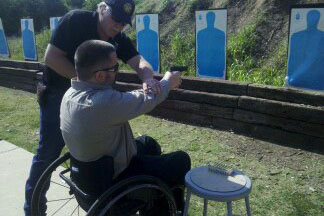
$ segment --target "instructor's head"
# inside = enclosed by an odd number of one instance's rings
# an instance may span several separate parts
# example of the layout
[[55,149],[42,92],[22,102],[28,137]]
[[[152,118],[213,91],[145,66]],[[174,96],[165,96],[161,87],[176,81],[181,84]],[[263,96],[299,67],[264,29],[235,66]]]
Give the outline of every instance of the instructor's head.
[[133,0],[106,0],[100,3],[99,3],[97,7],[97,11],[99,15],[99,30],[105,34],[106,36],[113,37],[121,31],[122,31],[124,27],[128,24],[132,25],[131,24],[132,17],[135,9],[135,4]]
[[84,81],[102,84],[108,84],[110,85],[114,83],[116,74],[118,71],[118,64],[117,57],[114,46],[107,42],[99,40],[89,40],[84,42],[77,48],[74,59],[75,59],[75,67],[78,79]]

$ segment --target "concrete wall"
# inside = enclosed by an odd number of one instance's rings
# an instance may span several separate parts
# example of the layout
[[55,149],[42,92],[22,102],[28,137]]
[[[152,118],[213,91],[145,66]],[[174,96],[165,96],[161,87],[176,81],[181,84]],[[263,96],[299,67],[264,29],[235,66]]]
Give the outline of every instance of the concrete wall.
[[[171,92],[167,100],[149,114],[185,123],[194,124],[232,131],[253,137],[284,145],[293,146],[314,151],[324,151],[324,93],[299,90],[282,87],[280,88],[276,87],[226,81],[212,79],[189,77],[184,77],[181,88]],[[0,85],[17,88],[33,92],[36,92],[36,82],[37,78],[41,78],[43,67],[40,63],[31,62],[5,61],[0,60]],[[140,80],[134,72],[124,71],[117,76],[117,88],[123,91],[141,88]],[[156,76],[158,80],[163,76]]]

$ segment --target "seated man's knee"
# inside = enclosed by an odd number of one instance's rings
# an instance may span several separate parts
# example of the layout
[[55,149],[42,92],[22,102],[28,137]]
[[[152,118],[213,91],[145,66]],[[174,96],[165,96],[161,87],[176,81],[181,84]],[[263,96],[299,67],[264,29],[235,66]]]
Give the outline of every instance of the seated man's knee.
[[139,154],[154,155],[160,155],[162,151],[161,152],[161,148],[157,141],[153,138],[149,136],[145,135],[143,135],[141,136],[136,138],[136,140],[138,148],[138,152]]
[[169,158],[168,164],[169,168],[168,172],[171,177],[169,177],[178,184],[184,184],[184,178],[186,174],[191,168],[191,161],[189,156],[186,152],[182,151],[178,151],[170,153]]
[[178,151],[176,152],[177,162],[182,165],[181,166],[183,171],[183,172],[187,173],[191,168],[191,161],[190,157],[186,152],[182,151]]

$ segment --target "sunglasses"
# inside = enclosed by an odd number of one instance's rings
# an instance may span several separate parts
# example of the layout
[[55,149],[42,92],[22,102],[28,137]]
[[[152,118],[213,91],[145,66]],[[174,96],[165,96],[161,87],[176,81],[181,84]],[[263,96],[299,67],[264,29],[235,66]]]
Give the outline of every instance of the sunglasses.
[[116,17],[113,16],[111,17],[113,21],[124,27],[125,25],[126,27],[127,23],[123,22],[116,18]]
[[96,73],[100,71],[109,72],[115,72],[115,73],[119,71],[119,63],[115,63],[117,64],[112,67],[107,68],[103,68],[93,71],[93,73]]

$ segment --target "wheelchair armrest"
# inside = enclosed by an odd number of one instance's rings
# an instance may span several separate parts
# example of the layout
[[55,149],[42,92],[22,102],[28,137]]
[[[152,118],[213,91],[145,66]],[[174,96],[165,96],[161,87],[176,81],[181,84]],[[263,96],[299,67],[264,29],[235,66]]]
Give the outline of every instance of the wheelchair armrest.
[[77,195],[85,199],[91,199],[92,197],[92,196],[82,191],[75,183],[70,180],[72,179],[67,178],[64,174],[71,171],[71,168],[66,168],[68,169],[63,170],[59,175],[64,181],[66,183],[69,185],[73,192],[77,193]]

